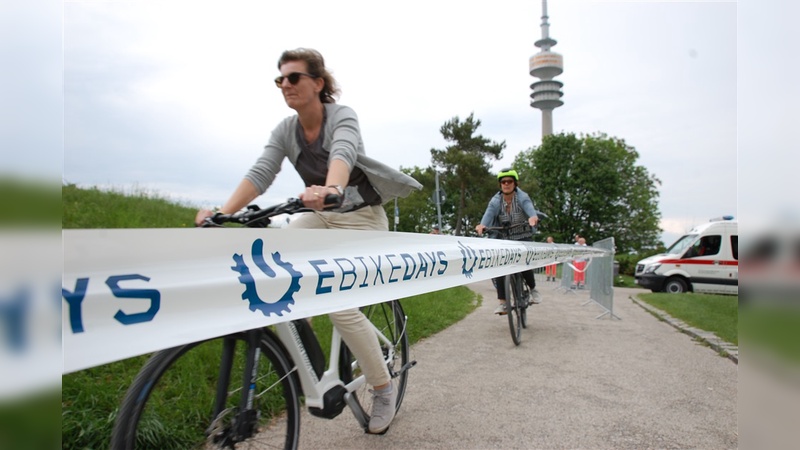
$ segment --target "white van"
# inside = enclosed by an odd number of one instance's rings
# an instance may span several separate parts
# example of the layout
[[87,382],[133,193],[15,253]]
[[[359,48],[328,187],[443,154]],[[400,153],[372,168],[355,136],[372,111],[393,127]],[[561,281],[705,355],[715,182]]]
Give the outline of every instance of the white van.
[[635,271],[635,280],[638,285],[656,292],[680,293],[685,292],[728,294],[738,295],[738,222],[731,216],[726,216],[696,227],[679,239],[663,254],[655,255],[638,262]]

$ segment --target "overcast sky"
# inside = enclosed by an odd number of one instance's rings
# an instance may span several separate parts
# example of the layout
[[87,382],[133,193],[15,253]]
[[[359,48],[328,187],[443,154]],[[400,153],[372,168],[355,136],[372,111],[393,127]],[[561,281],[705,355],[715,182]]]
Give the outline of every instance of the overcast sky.
[[[396,167],[428,166],[431,148],[445,147],[438,127],[456,115],[463,119],[472,112],[483,123],[478,133],[508,145],[495,169],[508,165],[519,152],[541,143],[541,113],[529,106],[530,83],[537,81],[528,74],[528,58],[539,50],[532,43],[541,37],[542,1],[406,1],[401,3],[309,0],[302,2],[67,2],[63,4],[63,180],[78,185],[144,189],[198,205],[221,205],[258,155],[277,122],[291,113],[271,80],[278,74],[276,63],[282,50],[304,46],[319,49],[343,90],[340,102],[357,111],[368,154]],[[784,145],[779,133],[764,137],[762,130],[788,125],[789,115],[774,123],[737,105],[737,98],[759,107],[781,100],[782,91],[773,87],[773,81],[793,82],[792,71],[777,70],[788,58],[771,45],[786,38],[789,17],[798,17],[793,2],[604,2],[577,0],[549,1],[550,35],[559,42],[552,50],[564,56],[564,105],[554,111],[554,132],[602,133],[623,139],[640,153],[639,163],[662,181],[659,203],[667,245],[692,226],[724,214],[737,215],[737,156],[740,170],[793,175],[776,155],[766,159],[761,146],[773,148]],[[266,205],[298,194],[303,185],[289,167],[259,202]],[[795,204],[785,196],[764,195],[763,182],[753,181],[744,197],[779,211]],[[754,58],[765,70],[739,66],[739,89],[737,93],[737,57]],[[14,164],[36,166],[36,155],[20,151]],[[768,21],[755,14],[763,9],[777,14]]]

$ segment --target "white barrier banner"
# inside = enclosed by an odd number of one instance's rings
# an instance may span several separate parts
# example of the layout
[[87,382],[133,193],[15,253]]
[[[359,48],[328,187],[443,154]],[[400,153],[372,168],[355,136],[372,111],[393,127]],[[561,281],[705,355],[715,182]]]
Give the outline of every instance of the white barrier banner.
[[588,257],[604,255],[606,251],[590,247],[408,233],[343,230],[246,229],[225,228],[221,229],[119,229],[63,231],[64,267],[62,284],[63,372],[67,373],[171,347],[239,331],[430,292],[571,259],[577,255]]
[[6,400],[22,398],[32,393],[45,389],[60,390],[62,349],[61,332],[61,301],[57,298],[59,279],[62,273],[62,243],[60,230],[11,230],[5,229],[0,232],[0,408]]

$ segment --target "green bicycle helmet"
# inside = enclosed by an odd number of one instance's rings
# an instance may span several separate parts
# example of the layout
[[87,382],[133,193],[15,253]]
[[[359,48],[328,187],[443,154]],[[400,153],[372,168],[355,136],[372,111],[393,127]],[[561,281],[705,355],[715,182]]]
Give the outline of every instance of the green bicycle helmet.
[[499,181],[503,178],[510,177],[514,178],[515,182],[519,183],[519,178],[518,174],[515,170],[511,168],[507,168],[500,171],[497,175],[497,180]]

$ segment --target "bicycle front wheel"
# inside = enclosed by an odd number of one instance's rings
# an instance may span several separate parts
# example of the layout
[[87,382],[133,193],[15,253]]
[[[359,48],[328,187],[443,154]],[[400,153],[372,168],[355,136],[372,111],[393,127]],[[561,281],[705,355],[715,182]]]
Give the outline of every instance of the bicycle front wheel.
[[515,345],[519,345],[521,341],[521,333],[522,323],[519,293],[519,284],[522,280],[518,274],[513,274],[505,277],[505,286],[507,310],[507,314],[512,340]]
[[[396,411],[398,411],[402,403],[407,383],[408,370],[400,370],[408,365],[409,357],[409,347],[406,326],[406,317],[399,301],[391,301],[361,308],[362,313],[373,323],[378,330],[389,342],[380,341],[382,351],[392,378],[393,388],[397,390]],[[340,376],[343,382],[348,383],[362,374],[361,368],[349,348],[343,343],[340,359]],[[372,398],[368,391],[367,384],[353,392],[353,396],[367,414],[372,410]]]
[[247,344],[244,332],[222,338],[181,346],[155,353],[143,367],[126,393],[113,430],[111,448],[118,450],[149,449],[215,449],[222,448],[251,449],[274,448],[293,449],[297,447],[300,423],[299,386],[281,346],[270,336],[263,333],[259,346],[260,353],[252,410],[240,411]]

